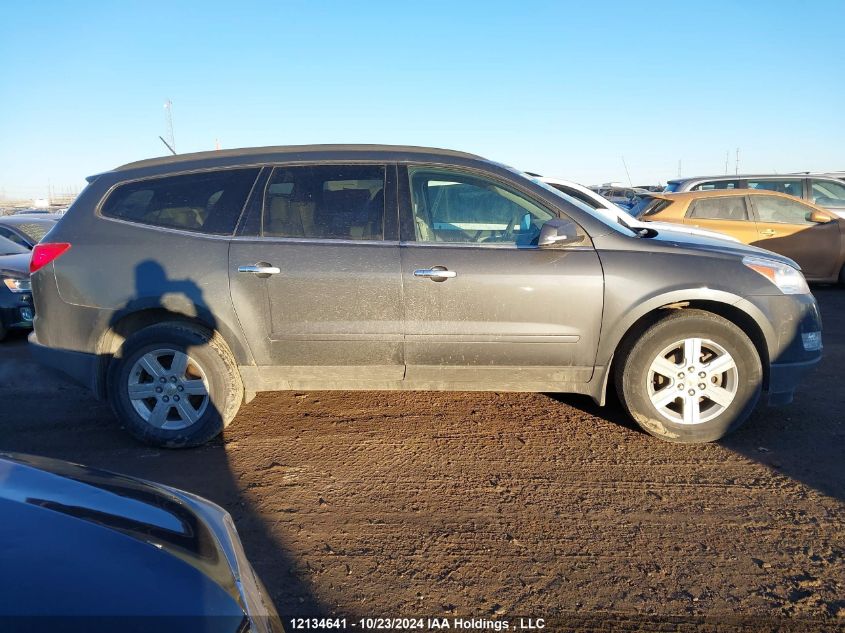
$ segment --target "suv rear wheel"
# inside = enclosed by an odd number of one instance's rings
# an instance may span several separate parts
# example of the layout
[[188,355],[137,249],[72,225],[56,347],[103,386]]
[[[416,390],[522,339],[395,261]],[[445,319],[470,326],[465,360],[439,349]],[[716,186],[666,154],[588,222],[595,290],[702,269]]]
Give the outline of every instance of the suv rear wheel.
[[714,441],[740,426],[755,407],[762,389],[762,367],[757,349],[741,329],[723,317],[702,310],[686,309],[674,312],[651,327],[624,352],[616,370],[615,382],[622,403],[636,422],[647,432],[662,439],[674,442],[691,443]]
[[154,325],[138,331],[126,340],[118,357],[111,363],[108,384],[109,399],[116,414],[136,438],[154,445],[172,448],[197,446],[217,436],[233,419],[243,399],[243,387],[236,363],[225,343],[219,335],[189,324],[174,322]]

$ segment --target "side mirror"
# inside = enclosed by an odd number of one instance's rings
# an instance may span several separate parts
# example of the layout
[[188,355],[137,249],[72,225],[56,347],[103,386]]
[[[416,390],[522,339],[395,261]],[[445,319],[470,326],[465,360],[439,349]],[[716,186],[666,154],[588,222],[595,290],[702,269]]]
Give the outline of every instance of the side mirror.
[[583,234],[579,232],[579,227],[575,222],[558,218],[554,218],[544,223],[541,228],[538,240],[538,248],[572,245],[577,244],[582,242],[584,238]]
[[823,224],[831,221],[834,219],[829,215],[819,211],[814,210],[807,214],[807,219],[811,222],[819,224]]

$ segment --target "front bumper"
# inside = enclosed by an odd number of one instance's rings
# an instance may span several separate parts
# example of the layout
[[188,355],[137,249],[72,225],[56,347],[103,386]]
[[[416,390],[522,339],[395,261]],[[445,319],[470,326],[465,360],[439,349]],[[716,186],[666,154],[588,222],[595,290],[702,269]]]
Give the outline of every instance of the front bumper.
[[769,369],[766,383],[767,401],[770,406],[778,406],[792,402],[794,392],[804,377],[818,365],[822,357],[822,325],[820,311],[813,295],[789,295],[769,300],[767,307],[767,314],[774,329],[773,346],[769,347]]
[[96,393],[96,380],[98,364],[98,359],[96,355],[75,351],[48,347],[40,344],[37,339],[36,332],[32,332],[28,338],[31,351],[34,358],[41,364],[59,371],[65,374],[76,382]]
[[770,366],[768,386],[768,406],[774,406],[786,405],[792,402],[795,389],[805,375],[815,368],[821,360],[821,354],[817,358],[809,361],[790,363],[774,363]]
[[5,287],[0,287],[2,294],[0,297],[0,326],[4,329],[20,328],[25,329],[32,329],[33,325],[34,310],[32,299],[32,295],[28,293],[12,293],[7,291]]

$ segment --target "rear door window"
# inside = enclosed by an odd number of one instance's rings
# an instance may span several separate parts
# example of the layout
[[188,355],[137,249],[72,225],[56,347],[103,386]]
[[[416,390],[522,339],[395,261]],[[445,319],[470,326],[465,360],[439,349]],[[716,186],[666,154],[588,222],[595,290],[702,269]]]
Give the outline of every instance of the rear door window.
[[813,179],[811,182],[811,194],[813,202],[822,206],[828,205],[839,206],[845,206],[845,182],[842,183],[834,181]]
[[221,170],[154,178],[120,185],[108,197],[100,210],[103,216],[154,226],[179,229],[211,234],[226,235],[232,234],[251,189],[259,172],[259,168]]
[[275,168],[265,192],[261,235],[273,237],[319,239],[384,240],[384,211],[385,165],[313,165]]
[[803,180],[799,178],[787,179],[755,179],[749,178],[747,181],[747,188],[752,189],[771,191],[788,194],[799,198],[803,198]]
[[750,219],[744,196],[727,196],[723,197],[704,198],[695,200],[691,203],[687,213],[687,218],[698,219],[738,221],[746,221]]

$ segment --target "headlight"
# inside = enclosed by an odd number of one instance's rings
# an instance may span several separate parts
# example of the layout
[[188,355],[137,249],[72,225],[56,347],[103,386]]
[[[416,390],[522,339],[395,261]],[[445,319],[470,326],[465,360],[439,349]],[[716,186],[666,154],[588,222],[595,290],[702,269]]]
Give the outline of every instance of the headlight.
[[18,293],[31,292],[31,283],[29,279],[11,278],[4,278],[3,281],[7,288],[12,292]]
[[810,290],[802,273],[794,267],[777,261],[759,257],[748,256],[743,258],[743,264],[765,277],[781,290],[785,294],[809,294]]

